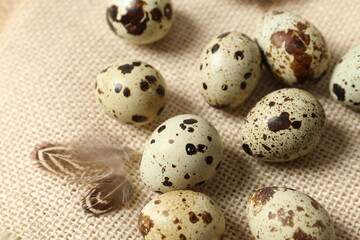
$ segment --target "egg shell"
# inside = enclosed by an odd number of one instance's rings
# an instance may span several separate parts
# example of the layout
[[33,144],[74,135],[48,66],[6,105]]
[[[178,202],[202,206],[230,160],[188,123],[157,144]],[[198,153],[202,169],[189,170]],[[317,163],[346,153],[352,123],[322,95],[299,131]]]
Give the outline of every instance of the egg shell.
[[215,202],[207,196],[201,193],[187,190],[181,190],[165,193],[150,201],[142,210],[139,217],[138,225],[139,229],[145,240],[156,240],[160,239],[179,240],[218,240],[222,239],[225,231],[225,220],[223,212]]
[[349,51],[340,61],[336,66],[330,81],[330,92],[333,98],[343,104],[352,108],[356,110],[360,110],[360,46],[357,46]]
[[102,71],[97,77],[95,87],[96,96],[101,105],[105,110],[108,115],[122,123],[141,125],[149,123],[155,119],[161,113],[165,106],[167,97],[167,93],[165,81],[159,72],[153,67],[145,62],[134,60],[127,60],[123,61],[118,61]]
[[277,11],[271,11],[264,15],[257,27],[255,35],[256,40],[265,57],[268,68],[281,80],[289,86],[300,85],[310,81],[317,81],[324,77],[329,67],[330,54],[327,48],[324,38],[318,29],[312,24],[300,16],[289,12]]
[[261,75],[262,58],[257,44],[245,35],[237,32],[225,33],[210,41],[205,47],[200,57],[200,69],[198,79],[202,94],[206,102],[210,105],[218,109],[237,108],[252,93],[258,82]]
[[266,187],[256,191],[249,197],[246,208],[248,223],[251,231],[254,237],[259,240],[267,240],[272,239],[280,240],[284,239],[307,240],[336,240],[336,235],[330,217],[324,208],[315,200],[303,193],[292,189],[279,187]]
[[146,143],[143,152],[140,168],[141,178],[145,185],[152,191],[165,192],[174,190],[191,188],[203,185],[207,180],[211,179],[219,168],[222,162],[223,149],[220,137],[217,131],[212,124],[203,118],[195,115],[186,114],[184,115],[179,115],[169,119],[160,125],[152,134]]
[[242,146],[245,152],[249,155],[265,161],[280,162],[293,160],[308,153],[314,149],[319,141],[325,129],[325,113],[322,106],[315,97],[306,91],[294,88],[285,88],[273,92],[267,95],[258,102],[249,112],[242,128]]
[[165,36],[169,31],[172,25],[174,18],[172,0],[108,0],[106,16],[107,21],[110,28],[117,35],[131,43],[136,44],[148,44],[159,40]]

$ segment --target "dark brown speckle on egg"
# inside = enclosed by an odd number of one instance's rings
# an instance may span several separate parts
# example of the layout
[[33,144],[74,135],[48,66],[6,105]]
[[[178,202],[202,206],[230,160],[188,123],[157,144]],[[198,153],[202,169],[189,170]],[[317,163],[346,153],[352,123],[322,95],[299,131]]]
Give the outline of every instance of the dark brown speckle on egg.
[[129,88],[126,87],[123,92],[123,94],[126,98],[127,97],[131,96],[131,92]]
[[189,125],[194,124],[198,122],[198,120],[194,119],[186,119],[182,122],[185,124]]
[[213,161],[213,157],[211,156],[207,156],[205,159],[205,161],[207,165],[211,165]]
[[206,225],[210,224],[213,220],[213,218],[211,214],[205,211],[202,215],[202,219],[205,225]]
[[309,235],[304,232],[303,232],[301,228],[298,228],[293,235],[293,239],[296,240],[316,240],[316,238],[312,237],[314,236]]
[[206,90],[208,89],[206,88],[208,88],[206,83],[203,83],[203,89]]
[[193,144],[189,143],[185,146],[185,149],[187,153],[187,155],[195,155],[197,153],[197,149]]
[[286,31],[279,31],[272,34],[270,40],[273,46],[277,48],[281,48],[285,42],[285,48],[286,52],[294,56],[294,60],[292,61],[290,66],[296,78],[298,83],[303,84],[307,79],[313,80],[313,70],[311,66],[313,59],[312,55],[308,54],[306,51],[310,43],[310,36],[304,33],[304,29],[305,25],[300,22],[297,27],[297,30],[289,29],[285,32]]
[[202,144],[198,144],[197,149],[198,152],[204,153],[205,151],[206,146]]
[[240,87],[242,90],[246,89],[247,83],[246,82],[242,82],[240,86]]
[[165,96],[165,90],[163,86],[161,85],[159,85],[156,91],[156,93],[162,97]]
[[153,226],[154,228],[154,223],[149,216],[145,215],[142,213],[141,213],[138,220],[138,227],[140,231],[140,233],[144,236],[146,236],[151,230]]
[[140,89],[143,91],[147,91],[149,88],[149,83],[143,80],[141,80],[140,85]]
[[165,9],[164,7],[165,17],[168,19],[166,20],[171,20],[173,15],[172,8],[170,4],[166,4]]
[[198,222],[199,220],[197,216],[194,212],[189,212],[189,218],[190,222],[194,224]]
[[122,65],[118,67],[118,71],[119,69],[123,74],[127,74],[131,73],[134,67],[135,66],[128,64],[124,64],[126,65]]
[[122,24],[126,29],[129,34],[134,35],[140,35],[145,31],[147,27],[147,23],[149,20],[149,15],[143,8],[146,3],[142,0],[133,0],[133,3],[125,9],[127,10],[126,14],[122,15],[120,21],[116,20],[116,22],[118,22]]
[[248,155],[253,156],[253,154],[248,144],[243,144],[242,147],[243,149]]
[[341,87],[341,86],[337,84],[333,84],[333,90],[332,88],[333,93],[337,96],[338,101],[345,101],[345,89]]
[[236,60],[242,59],[241,60],[244,58],[244,54],[243,51],[239,51],[235,52],[234,56]]
[[182,130],[185,130],[186,128],[185,124],[183,123],[181,123],[180,126]]
[[255,192],[251,197],[251,199],[254,204],[254,206],[263,205],[265,205],[274,195],[278,189],[279,188],[273,187],[266,187],[261,189],[260,189]]
[[164,183],[163,181],[162,183],[163,185],[169,187],[173,186],[173,183],[169,181],[169,177],[165,177]]
[[160,133],[166,129],[166,125],[163,125],[158,128],[158,133]]
[[253,75],[249,72],[245,74],[244,77],[246,79],[248,79]]
[[220,45],[219,44],[215,44],[212,48],[211,51],[213,54],[217,52],[220,47]]
[[291,125],[291,121],[289,119],[289,113],[285,112],[282,112],[279,117],[274,117],[268,120],[268,126],[269,130],[273,132],[277,132],[282,130],[289,129],[290,125]]
[[[180,234],[179,237],[180,240],[187,240],[186,236],[182,234]],[[181,229],[181,228],[180,227],[180,229]]]
[[151,16],[153,20],[157,22],[161,22],[162,18],[162,13],[159,8],[154,8],[154,9],[150,11]]
[[133,115],[135,116],[132,116],[132,120],[135,122],[139,123],[144,122],[145,122],[149,119],[145,116],[137,115]]
[[145,76],[145,79],[151,84],[155,83],[157,80],[155,76]]

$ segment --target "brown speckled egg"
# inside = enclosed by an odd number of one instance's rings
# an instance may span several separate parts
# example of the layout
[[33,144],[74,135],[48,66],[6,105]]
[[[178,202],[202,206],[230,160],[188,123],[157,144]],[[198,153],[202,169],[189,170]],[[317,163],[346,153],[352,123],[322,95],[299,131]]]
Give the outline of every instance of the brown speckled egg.
[[336,66],[333,73],[332,77],[330,81],[330,91],[333,98],[339,102],[356,110],[360,110],[360,45],[350,50],[340,61]]
[[301,240],[336,240],[336,235],[330,217],[324,208],[315,200],[303,193],[292,189],[279,187],[266,187],[253,192],[248,200],[246,209],[248,222],[251,231],[254,237],[259,240],[284,240],[288,239]]
[[325,127],[325,113],[322,106],[315,97],[306,91],[294,88],[285,88],[271,93],[262,98],[248,114],[242,129],[242,146],[245,152],[249,155],[265,161],[278,162],[293,160],[310,152],[315,148],[321,137]]
[[143,152],[140,167],[140,171],[142,180],[147,187],[153,191],[164,192],[201,186],[214,176],[221,165],[223,158],[223,146],[219,134],[213,125],[205,119],[196,115],[186,114],[182,114],[171,118],[162,123],[152,134],[146,143]]
[[169,31],[172,25],[174,18],[173,13],[173,9],[171,0],[108,0],[108,5],[106,18],[110,29],[117,35],[133,44],[148,44],[159,40],[165,36]]
[[257,84],[261,75],[261,67],[262,61],[260,52],[257,44],[245,35],[237,32],[230,32],[221,35],[215,39],[211,40],[205,47],[200,57],[200,66],[198,79],[202,94],[207,103],[212,106],[219,109],[235,108],[245,101],[253,91]]
[[123,61],[118,61],[102,71],[97,77],[95,88],[96,97],[108,115],[122,123],[139,125],[143,125],[151,122],[161,113],[165,106],[166,102],[167,94],[165,81],[159,72],[153,67],[145,62],[134,60],[127,60]]
[[174,191],[163,194],[152,200],[143,208],[140,214],[138,224],[139,229],[145,240],[153,240],[166,239],[173,240],[177,239],[182,240],[218,240],[222,239],[225,231],[225,220],[223,212],[215,202],[207,196],[201,193],[190,191]]
[[259,24],[256,31],[255,36],[257,42],[264,55],[267,64],[270,70],[280,79],[289,86],[301,85],[308,81],[316,81],[321,79],[326,73],[329,67],[330,54],[327,48],[324,38],[318,29],[305,19],[295,14],[288,12],[276,11],[272,11],[264,15]]

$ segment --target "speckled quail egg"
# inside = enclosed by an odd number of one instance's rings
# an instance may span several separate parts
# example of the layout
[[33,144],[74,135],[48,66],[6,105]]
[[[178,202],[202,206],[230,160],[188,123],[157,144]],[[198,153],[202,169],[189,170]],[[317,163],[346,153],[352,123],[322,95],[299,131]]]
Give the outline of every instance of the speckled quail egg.
[[267,240],[271,239],[282,240],[290,239],[301,240],[301,239],[308,240],[335,240],[336,236],[332,223],[328,214],[324,208],[315,200],[303,193],[292,189],[279,187],[266,187],[255,191],[249,198],[246,207],[248,223],[253,236],[260,240]]
[[293,160],[310,152],[315,148],[321,137],[325,127],[325,113],[322,106],[315,97],[306,91],[294,88],[285,88],[273,92],[267,95],[258,102],[249,112],[242,128],[242,147],[247,154],[265,161],[278,162]]
[[301,85],[309,81],[316,81],[321,79],[326,73],[329,67],[330,54],[327,48],[324,38],[318,29],[313,25],[303,18],[290,12],[272,11],[264,15],[259,24],[256,31],[255,36],[259,46],[263,53],[269,68],[276,76],[289,86],[297,85]]
[[179,115],[169,119],[160,125],[152,134],[146,143],[144,148],[140,167],[141,177],[145,185],[151,190],[161,192],[166,192],[174,190],[191,188],[201,185],[214,176],[221,164],[223,151],[222,143],[219,134],[213,125],[205,119],[195,115],[186,114],[184,115]]
[[96,94],[98,100],[108,115],[109,115],[122,123],[142,125],[146,124],[152,121],[161,113],[165,106],[166,102],[166,87],[164,79],[158,71],[153,67],[145,62],[127,60],[129,61],[119,61],[105,69],[98,75],[95,86]]
[[134,44],[148,44],[159,40],[165,36],[170,30],[174,18],[173,13],[173,8],[171,0],[108,0],[107,16],[106,16],[108,24],[113,32],[124,39]]
[[332,77],[330,81],[330,91],[333,98],[342,103],[356,110],[360,110],[360,45],[350,50],[340,61],[336,66],[333,73]]
[[215,202],[207,196],[201,193],[187,190],[181,190],[179,191],[174,191],[163,194],[152,200],[143,208],[140,214],[138,224],[139,229],[145,240],[159,240],[157,239],[182,240],[218,240],[222,239],[225,231],[225,220],[223,212]]
[[201,93],[208,104],[219,109],[236,108],[251,94],[257,84],[261,74],[262,57],[257,44],[245,35],[237,32],[230,32],[221,35],[207,44],[200,57],[200,70],[198,78],[202,92]]

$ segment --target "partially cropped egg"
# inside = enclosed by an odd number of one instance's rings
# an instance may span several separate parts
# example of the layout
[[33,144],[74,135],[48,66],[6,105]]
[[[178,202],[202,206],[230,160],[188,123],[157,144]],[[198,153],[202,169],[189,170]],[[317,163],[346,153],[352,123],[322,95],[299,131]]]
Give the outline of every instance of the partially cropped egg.
[[253,91],[258,82],[261,75],[261,68],[262,58],[257,44],[245,35],[237,32],[230,32],[221,35],[209,42],[205,47],[200,57],[200,69],[198,79],[202,94],[206,102],[215,108],[222,109],[235,108],[245,101]]
[[305,155],[314,149],[319,141],[325,128],[325,113],[322,106],[315,97],[306,91],[294,88],[285,88],[273,92],[267,95],[258,102],[250,111],[247,116],[241,132],[243,142],[242,146],[245,152],[249,155],[264,161],[276,162],[289,161]]
[[163,194],[152,200],[143,208],[140,214],[138,224],[139,229],[145,240],[153,240],[166,239],[173,240],[177,239],[182,240],[219,240],[223,239],[225,228],[225,220],[223,212],[220,208],[214,201],[204,194],[187,190],[187,191],[179,190],[181,191],[174,191]]
[[339,102],[356,110],[360,110],[360,45],[350,50],[340,61],[336,66],[333,73],[332,77],[330,81],[330,91],[333,98]]
[[186,114],[184,115],[179,115],[169,119],[160,125],[152,134],[146,143],[143,152],[140,168],[141,178],[145,185],[151,190],[161,192],[166,192],[174,190],[191,188],[203,185],[207,180],[211,179],[219,168],[222,162],[223,149],[220,137],[214,126],[204,118],[194,115]]
[[258,25],[255,35],[256,40],[266,60],[266,63],[271,71],[281,80],[286,84],[290,86],[301,85],[307,82],[320,80],[326,73],[329,67],[330,54],[328,50],[324,39],[320,31],[312,24],[300,16],[289,12],[277,11],[271,11],[264,15]]
[[134,60],[127,60],[125,61],[119,61],[106,68],[97,76],[95,88],[95,92],[99,102],[108,115],[122,123],[142,125],[152,122],[163,110],[165,106],[167,97],[166,92],[166,85],[164,80],[160,73],[153,67],[145,62]]
[[253,192],[248,200],[246,210],[249,227],[254,237],[259,240],[285,240],[289,239],[300,240],[335,240],[336,237],[333,225],[329,216],[325,209],[314,199],[303,193],[293,189],[278,187],[266,187]]
[[108,0],[107,16],[106,16],[109,27],[114,33],[133,44],[148,44],[159,40],[165,36],[169,31],[172,25],[174,17],[173,14],[173,6],[171,0]]

